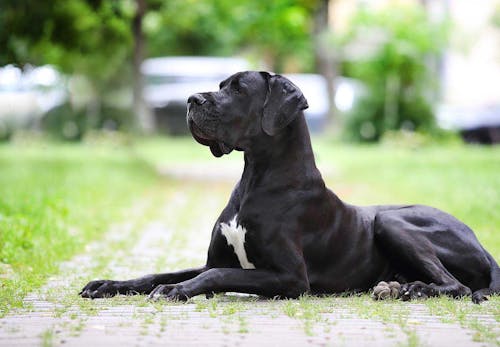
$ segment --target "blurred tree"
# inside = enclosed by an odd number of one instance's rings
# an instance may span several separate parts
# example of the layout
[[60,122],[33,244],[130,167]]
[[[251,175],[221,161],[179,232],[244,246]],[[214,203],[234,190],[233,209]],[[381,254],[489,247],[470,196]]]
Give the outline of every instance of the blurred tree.
[[103,105],[110,94],[132,83],[130,58],[133,47],[132,23],[136,10],[133,2],[126,0],[105,1],[101,0],[54,0],[50,1],[4,0],[0,3],[0,46],[5,48],[0,51],[0,64],[15,63],[22,65],[28,62],[36,65],[53,64],[67,74],[85,76],[91,84],[89,101],[86,105],[87,113],[85,126],[94,127],[102,122]]
[[337,62],[335,58],[335,51],[331,46],[328,37],[332,35],[332,29],[329,24],[330,15],[330,0],[319,0],[314,13],[314,37],[315,67],[318,72],[325,77],[327,83],[329,110],[329,115],[332,120],[335,120],[335,106],[334,108],[335,85],[334,81],[337,74]]
[[362,9],[355,15],[348,31],[345,35],[336,38],[336,45],[340,46],[343,57],[342,69],[344,75],[361,80],[368,89],[346,119],[346,134],[350,139],[364,141],[377,141],[386,131],[402,129],[432,132],[435,128],[435,122],[432,101],[437,85],[435,72],[428,63],[433,54],[438,54],[446,44],[446,25],[442,23],[435,23],[430,20],[421,6],[412,4],[400,5],[393,4],[390,8],[373,11]]
[[314,50],[312,37],[313,31],[313,13],[319,2],[315,0],[311,1],[291,0],[278,0],[272,1],[258,0],[246,2],[246,7],[239,10],[242,15],[235,20],[242,20],[242,34],[238,43],[240,47],[252,50],[265,61],[270,68],[276,72],[297,71],[314,71]]
[[136,116],[137,124],[139,128],[149,132],[153,130],[153,120],[147,109],[143,99],[143,78],[141,72],[141,67],[144,57],[144,53],[145,39],[143,29],[143,21],[147,8],[146,0],[135,0],[136,8],[132,23],[133,45],[133,55],[132,59],[133,75],[133,109]]
[[147,12],[144,22],[144,28],[147,39],[148,55],[153,56],[176,55],[227,55],[232,53],[235,47],[235,37],[238,29],[229,27],[232,22],[232,2],[225,0],[216,1],[212,0],[203,1],[181,0],[158,1],[158,11]]
[[146,14],[144,22],[149,56],[175,55],[213,55],[220,56],[234,54],[241,51],[254,56],[275,71],[280,72],[287,70],[314,70],[314,52],[311,41],[312,25],[312,13],[318,4],[317,0],[308,1],[304,0],[242,0],[237,2],[230,0],[171,0],[159,2],[158,11],[153,11]]
[[500,3],[498,3],[495,8],[494,12],[491,18],[491,22],[495,27],[500,28]]
[[91,77],[97,81],[107,81],[122,66],[122,62],[127,59],[132,39],[130,32],[130,20],[134,10],[127,1],[75,0],[70,1],[62,0],[43,1],[17,0],[2,0],[0,7],[0,21],[2,25],[0,33],[0,46],[5,48],[0,51],[0,64],[15,63],[22,64],[29,62],[38,65],[48,63],[56,65],[68,73],[80,73]]

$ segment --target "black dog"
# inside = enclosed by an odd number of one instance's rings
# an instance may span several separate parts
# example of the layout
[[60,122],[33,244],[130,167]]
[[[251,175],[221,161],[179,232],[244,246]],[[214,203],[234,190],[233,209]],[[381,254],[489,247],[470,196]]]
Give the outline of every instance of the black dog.
[[500,268],[490,254],[481,246],[471,229],[450,215],[428,206],[381,206],[359,207],[346,204],[327,188],[316,166],[303,111],[308,105],[300,90],[284,77],[263,72],[241,72],[221,82],[219,91],[191,95],[188,101],[188,126],[195,140],[208,147],[217,158],[234,150],[245,151],[245,167],[241,178],[213,229],[206,266],[170,273],[150,275],[141,278],[123,281],[100,280],[89,282],[81,292],[82,297],[96,298],[122,294],[150,294],[151,298],[161,297],[184,300],[197,295],[232,291],[257,294],[262,296],[295,298],[304,293],[321,294],[366,291],[379,282],[395,280],[403,283],[399,294],[405,299],[434,296],[442,294],[458,297],[470,295],[476,304],[486,299],[487,295],[500,292]]

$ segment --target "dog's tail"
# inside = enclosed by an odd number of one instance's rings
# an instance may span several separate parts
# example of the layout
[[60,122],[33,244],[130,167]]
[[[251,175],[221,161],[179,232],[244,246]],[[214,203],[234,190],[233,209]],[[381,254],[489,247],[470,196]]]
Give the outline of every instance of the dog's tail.
[[472,301],[477,304],[481,303],[483,301],[487,300],[487,296],[494,294],[500,294],[500,267],[492,256],[485,250],[484,251],[490,263],[490,273],[491,279],[490,284],[488,288],[484,288],[476,291],[472,294]]

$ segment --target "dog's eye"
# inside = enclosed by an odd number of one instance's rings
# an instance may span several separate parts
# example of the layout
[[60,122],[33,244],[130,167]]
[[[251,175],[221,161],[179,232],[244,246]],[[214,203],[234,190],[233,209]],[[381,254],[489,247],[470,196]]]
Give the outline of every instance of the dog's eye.
[[235,94],[241,94],[243,93],[243,89],[240,83],[239,83],[235,81],[236,82],[233,82],[231,86]]

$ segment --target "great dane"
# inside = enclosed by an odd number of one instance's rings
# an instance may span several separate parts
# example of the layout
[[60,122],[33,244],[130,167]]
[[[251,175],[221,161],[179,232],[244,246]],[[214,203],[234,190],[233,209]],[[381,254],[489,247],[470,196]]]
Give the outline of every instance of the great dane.
[[345,203],[327,188],[316,166],[303,111],[309,106],[301,91],[285,77],[265,72],[246,71],[235,74],[221,82],[219,91],[194,94],[188,100],[187,123],[194,139],[201,144],[209,147],[214,156],[219,157],[234,150],[243,151],[245,164],[242,176],[213,228],[206,264],[202,267],[167,273],[155,274],[125,281],[99,280],[88,283],[80,293],[83,297],[98,298],[122,294],[149,294],[151,298],[185,300],[197,295],[230,292],[250,293],[266,297],[297,298],[303,293],[326,294],[367,291],[381,281],[397,281],[402,284],[396,295],[405,300],[421,297],[444,295],[459,297],[470,295],[476,304],[486,300],[488,295],[500,292],[500,268],[492,256],[483,248],[470,228],[449,214],[431,207],[419,205],[393,205],[361,207]]

